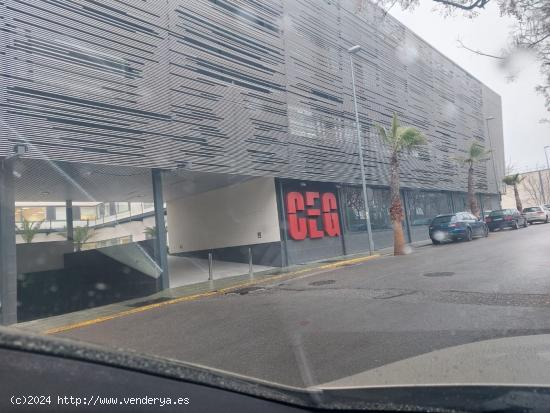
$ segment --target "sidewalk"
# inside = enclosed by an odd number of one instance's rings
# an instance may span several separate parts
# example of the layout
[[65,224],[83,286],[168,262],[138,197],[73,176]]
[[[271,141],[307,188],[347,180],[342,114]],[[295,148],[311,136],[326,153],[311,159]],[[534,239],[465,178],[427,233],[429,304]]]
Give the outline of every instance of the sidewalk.
[[[171,288],[151,295],[104,306],[17,324],[13,326],[30,331],[47,334],[53,334],[137,313],[172,304],[225,294],[237,290],[259,284],[266,284],[302,276],[313,275],[320,271],[357,264],[392,254],[392,247],[376,251],[373,255],[359,254],[337,257],[305,264],[256,272],[252,278],[247,274],[224,278]],[[413,247],[420,247],[429,244],[429,240],[410,244]]]

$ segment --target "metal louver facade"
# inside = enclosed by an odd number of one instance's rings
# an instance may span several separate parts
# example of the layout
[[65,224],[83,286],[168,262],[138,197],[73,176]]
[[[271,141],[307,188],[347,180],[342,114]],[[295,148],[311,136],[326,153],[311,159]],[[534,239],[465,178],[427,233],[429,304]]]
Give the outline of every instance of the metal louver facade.
[[[388,154],[373,128],[374,123],[388,124],[395,111],[403,123],[413,125],[425,132],[430,144],[402,161],[402,185],[409,188],[465,191],[466,171],[451,160],[476,139],[493,148],[494,171],[490,161],[476,172],[479,192],[495,193],[504,164],[500,97],[396,21],[368,2],[347,0],[61,0],[0,0],[0,156],[6,156],[16,142],[26,142],[30,148],[29,157],[64,161],[150,168],[183,169],[231,174],[262,175],[308,180],[359,183],[359,169],[355,136],[348,47],[359,43],[363,49],[355,59],[361,124],[366,145],[365,164],[369,184],[388,185]],[[491,141],[489,145],[485,119],[491,115]]]

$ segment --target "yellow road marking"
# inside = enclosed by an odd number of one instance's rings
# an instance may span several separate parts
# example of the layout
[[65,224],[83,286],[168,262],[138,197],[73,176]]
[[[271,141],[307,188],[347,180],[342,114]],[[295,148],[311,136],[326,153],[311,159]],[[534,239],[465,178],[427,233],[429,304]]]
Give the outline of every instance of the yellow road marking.
[[142,312],[165,306],[188,301],[193,301],[202,298],[217,296],[248,286],[264,283],[269,283],[277,280],[294,278],[297,275],[310,272],[314,275],[316,270],[331,269],[346,266],[370,260],[374,258],[380,257],[379,253],[374,255],[339,261],[335,263],[326,264],[318,267],[305,269],[261,279],[245,282],[227,287],[214,291],[207,292],[176,298],[158,303],[146,305],[133,309],[120,312],[110,315],[53,328],[46,330],[42,333],[48,335],[63,332],[96,324],[110,320]]

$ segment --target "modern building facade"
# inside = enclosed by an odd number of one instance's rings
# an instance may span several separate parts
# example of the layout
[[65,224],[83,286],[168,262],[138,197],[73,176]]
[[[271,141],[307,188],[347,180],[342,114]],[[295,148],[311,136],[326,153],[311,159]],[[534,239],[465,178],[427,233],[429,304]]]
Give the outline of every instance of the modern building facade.
[[[4,223],[14,219],[14,201],[155,202],[157,222],[161,222],[166,209],[171,254],[205,254],[213,249],[222,260],[245,260],[249,248],[258,264],[282,266],[368,250],[355,129],[348,47],[359,44],[362,50],[353,58],[373,235],[376,249],[390,246],[388,152],[373,126],[388,125],[395,112],[403,124],[413,125],[425,133],[429,144],[402,159],[401,178],[406,219],[404,223],[409,241],[427,239],[427,222],[439,213],[465,209],[466,170],[454,161],[475,139],[492,150],[491,160],[476,169],[476,187],[484,209],[498,208],[504,164],[500,97],[391,17],[369,2],[348,0],[273,0],[258,2],[242,0],[95,1],[37,2],[6,0],[0,4],[2,32],[0,39],[0,157],[11,157],[17,144],[29,152],[3,162],[0,215]],[[14,299],[15,245],[13,230],[2,225],[0,265],[4,303]],[[156,261],[163,269],[163,227],[157,225]],[[3,313],[12,321],[14,311],[4,307]]]

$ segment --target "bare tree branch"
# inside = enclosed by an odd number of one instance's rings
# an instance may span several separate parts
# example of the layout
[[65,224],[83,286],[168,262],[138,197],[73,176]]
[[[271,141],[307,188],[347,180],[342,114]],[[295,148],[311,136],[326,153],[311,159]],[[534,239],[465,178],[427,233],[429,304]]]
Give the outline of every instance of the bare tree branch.
[[461,47],[469,51],[479,55],[488,57],[501,60],[507,59],[503,56],[499,56],[486,53],[482,52],[483,51],[473,49],[467,46],[463,43],[461,39],[457,39],[457,41]]
[[453,7],[464,10],[469,11],[473,10],[477,8],[484,8],[486,4],[487,4],[491,1],[489,0],[476,0],[469,4],[463,4],[458,2],[447,0],[433,0],[434,2],[446,5],[447,6]]

